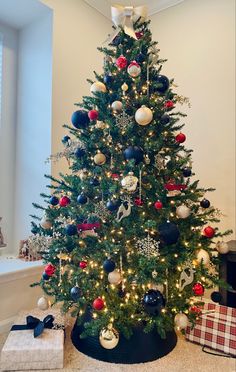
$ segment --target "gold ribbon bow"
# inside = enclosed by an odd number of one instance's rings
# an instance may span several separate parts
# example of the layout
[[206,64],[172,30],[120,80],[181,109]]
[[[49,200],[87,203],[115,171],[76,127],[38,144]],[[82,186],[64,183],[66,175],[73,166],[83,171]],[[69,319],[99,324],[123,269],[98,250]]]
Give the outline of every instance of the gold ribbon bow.
[[114,24],[117,28],[112,35],[110,35],[106,42],[110,43],[118,34],[120,32],[120,28],[123,28],[125,33],[131,37],[137,40],[133,26],[133,23],[139,19],[139,18],[144,22],[147,17],[147,7],[145,6],[141,6],[135,7],[131,6],[113,5],[111,8],[111,14],[112,20]]

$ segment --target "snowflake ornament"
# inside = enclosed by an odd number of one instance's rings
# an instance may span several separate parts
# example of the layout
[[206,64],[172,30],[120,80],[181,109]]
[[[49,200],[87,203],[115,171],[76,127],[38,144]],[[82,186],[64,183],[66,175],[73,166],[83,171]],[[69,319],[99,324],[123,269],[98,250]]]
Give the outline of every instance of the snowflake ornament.
[[123,130],[127,129],[128,126],[133,122],[133,118],[127,114],[123,111],[122,113],[116,116],[116,124],[119,128]]
[[151,237],[149,233],[148,233],[147,237],[143,239],[139,239],[136,243],[136,248],[138,249],[138,253],[144,255],[149,258],[152,257],[157,257],[160,255],[159,250],[159,245],[160,243],[152,238]]
[[100,219],[105,221],[109,216],[109,211],[107,209],[105,204],[103,200],[100,201],[100,202],[95,205],[95,209],[93,215],[97,216],[99,219],[100,217]]
[[159,171],[165,169],[165,158],[160,154],[156,154],[154,158],[155,160],[155,166]]

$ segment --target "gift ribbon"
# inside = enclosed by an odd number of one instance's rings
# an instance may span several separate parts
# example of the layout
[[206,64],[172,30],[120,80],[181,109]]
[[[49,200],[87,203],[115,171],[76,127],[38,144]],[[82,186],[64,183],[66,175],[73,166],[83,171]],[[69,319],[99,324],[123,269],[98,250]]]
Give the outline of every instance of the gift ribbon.
[[42,321],[39,319],[30,315],[26,317],[26,324],[22,325],[13,325],[11,329],[11,331],[23,330],[32,329],[34,330],[34,336],[35,338],[41,335],[43,332],[45,328],[51,329],[53,328],[53,324],[54,318],[52,315],[47,315]]
[[140,6],[136,7],[130,6],[115,5],[111,6],[111,17],[113,22],[116,27],[116,29],[108,38],[105,42],[106,43],[110,43],[119,33],[121,28],[123,28],[124,32],[131,37],[137,40],[137,37],[134,30],[133,23],[134,22],[138,20],[140,17],[141,21],[145,21],[147,17],[147,7],[145,6]]

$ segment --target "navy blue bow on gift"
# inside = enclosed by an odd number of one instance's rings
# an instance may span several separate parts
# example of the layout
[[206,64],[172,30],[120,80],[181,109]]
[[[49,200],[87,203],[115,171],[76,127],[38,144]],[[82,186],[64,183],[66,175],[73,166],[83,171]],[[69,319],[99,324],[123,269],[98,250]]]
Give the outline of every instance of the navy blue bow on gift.
[[11,329],[11,331],[24,330],[29,329],[33,329],[34,331],[34,336],[35,338],[41,335],[43,332],[45,328],[51,329],[53,328],[53,324],[54,318],[52,315],[47,315],[42,321],[39,319],[30,315],[26,317],[26,323],[28,324],[20,325],[13,325]]

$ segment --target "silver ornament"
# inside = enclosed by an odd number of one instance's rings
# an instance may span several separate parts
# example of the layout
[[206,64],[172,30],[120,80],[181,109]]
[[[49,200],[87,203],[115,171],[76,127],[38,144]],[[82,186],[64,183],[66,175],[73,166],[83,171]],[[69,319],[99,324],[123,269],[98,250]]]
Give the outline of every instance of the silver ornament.
[[128,217],[131,213],[131,207],[133,206],[133,202],[132,204],[130,199],[126,201],[124,201],[122,202],[117,212],[116,221],[119,222],[125,217]]
[[151,237],[149,233],[148,234],[146,238],[137,240],[136,244],[135,244],[139,254],[145,255],[145,256],[149,258],[152,257],[157,257],[160,255],[159,250],[159,246],[160,242],[157,241],[152,238]]
[[116,329],[111,326],[113,325],[107,325],[109,326],[104,328],[100,331],[99,340],[99,341],[102,347],[109,350],[115,348],[117,345],[119,341],[119,333]]
[[177,207],[176,210],[176,214],[179,218],[184,219],[188,217],[189,217],[189,216],[191,212],[190,208],[189,208],[185,205],[181,205]]
[[121,130],[125,130],[133,121],[133,118],[127,114],[123,111],[121,114],[117,115],[116,116],[116,126],[120,128]]

